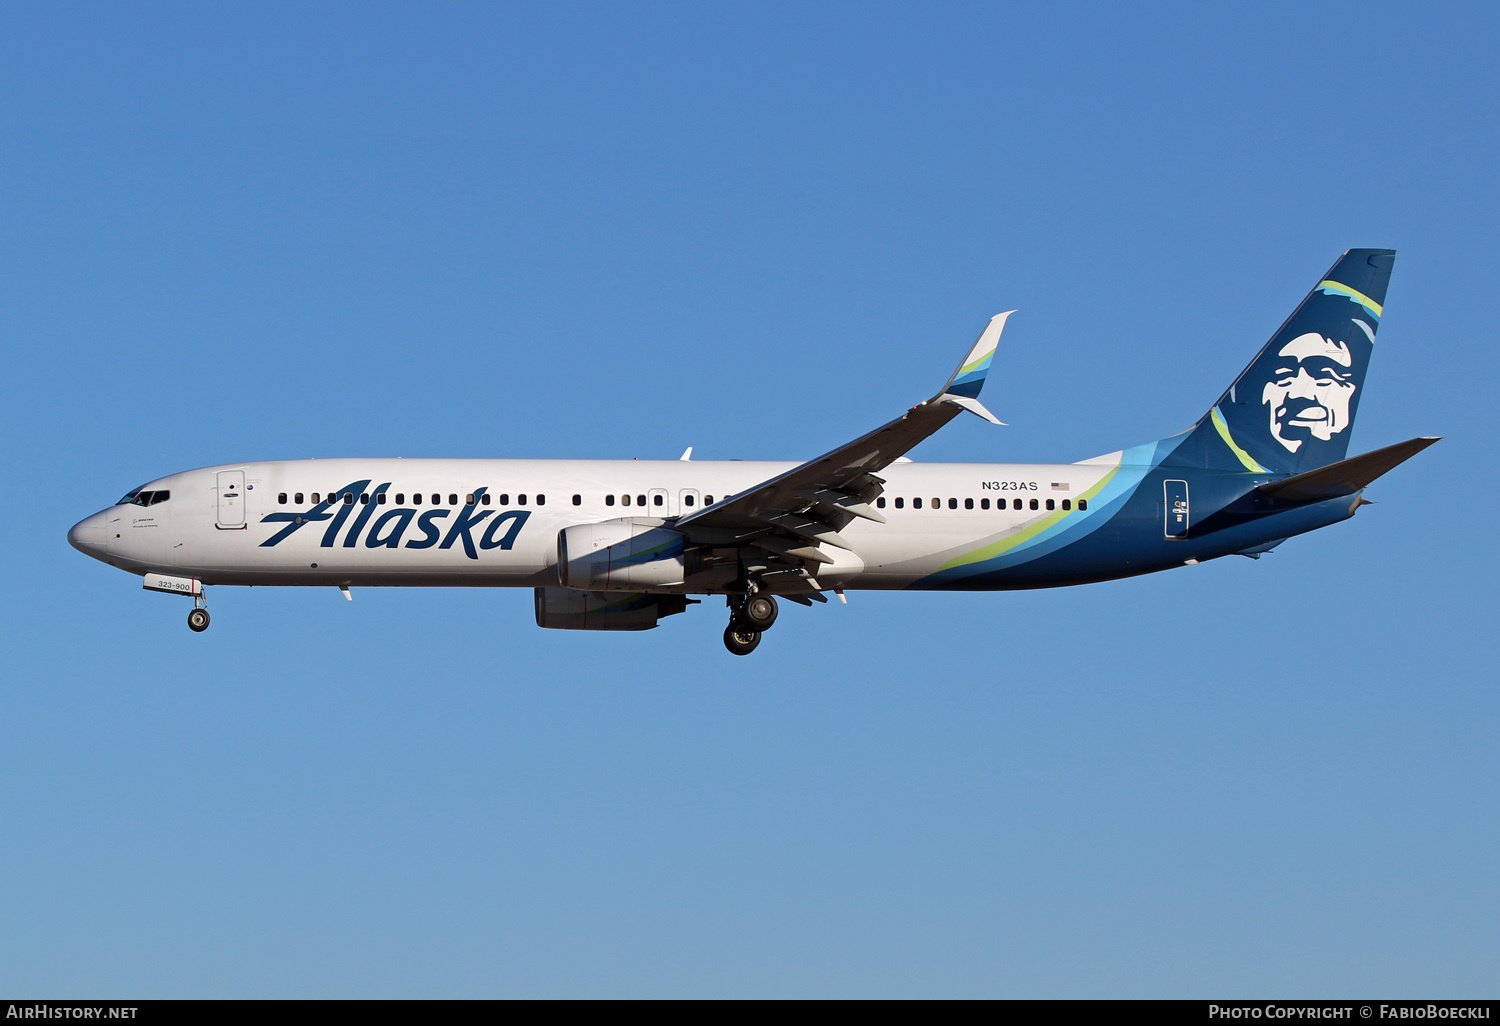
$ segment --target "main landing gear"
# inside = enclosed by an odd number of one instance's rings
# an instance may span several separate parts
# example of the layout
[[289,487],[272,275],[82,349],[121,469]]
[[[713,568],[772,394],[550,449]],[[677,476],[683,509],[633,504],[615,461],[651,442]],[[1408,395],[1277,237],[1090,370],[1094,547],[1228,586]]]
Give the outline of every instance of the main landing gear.
[[724,633],[724,644],[730,653],[741,656],[750,654],[759,644],[763,633],[776,621],[779,610],[774,597],[757,593],[736,601],[732,597],[729,602],[732,611],[730,622]]
[[777,601],[771,596],[760,594],[749,596],[740,611],[740,618],[756,631],[767,631],[775,622],[779,613]]
[[188,626],[192,631],[201,633],[207,629],[210,623],[210,617],[206,607],[206,597],[200,594],[194,596],[195,605],[188,615]]

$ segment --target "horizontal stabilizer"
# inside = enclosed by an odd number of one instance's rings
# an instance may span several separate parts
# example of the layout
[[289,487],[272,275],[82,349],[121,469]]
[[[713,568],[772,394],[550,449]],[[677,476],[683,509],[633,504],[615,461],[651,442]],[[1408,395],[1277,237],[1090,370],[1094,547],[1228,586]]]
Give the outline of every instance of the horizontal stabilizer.
[[1439,437],[1421,437],[1370,452],[1291,477],[1258,486],[1261,492],[1284,500],[1296,502],[1316,502],[1352,494],[1360,490],[1384,474],[1437,441]]

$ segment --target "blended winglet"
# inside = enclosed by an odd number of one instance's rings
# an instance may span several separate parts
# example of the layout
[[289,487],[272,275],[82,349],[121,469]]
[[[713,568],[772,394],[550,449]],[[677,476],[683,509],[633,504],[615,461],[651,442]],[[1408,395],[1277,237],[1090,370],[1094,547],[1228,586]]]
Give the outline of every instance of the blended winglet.
[[940,394],[976,398],[981,390],[1007,319],[1015,310],[999,314],[992,318],[958,368],[950,378]]
[[962,362],[933,401],[948,401],[995,424],[1004,424],[977,400],[982,388],[1007,319],[1015,310],[996,315],[992,318]]

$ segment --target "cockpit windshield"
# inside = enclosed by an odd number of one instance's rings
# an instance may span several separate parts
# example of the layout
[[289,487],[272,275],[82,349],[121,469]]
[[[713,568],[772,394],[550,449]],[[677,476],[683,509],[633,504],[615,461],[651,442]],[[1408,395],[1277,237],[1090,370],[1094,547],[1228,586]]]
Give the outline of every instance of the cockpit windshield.
[[165,502],[170,498],[170,490],[152,490],[136,489],[128,493],[115,504],[122,505],[130,504],[142,506],[150,506]]

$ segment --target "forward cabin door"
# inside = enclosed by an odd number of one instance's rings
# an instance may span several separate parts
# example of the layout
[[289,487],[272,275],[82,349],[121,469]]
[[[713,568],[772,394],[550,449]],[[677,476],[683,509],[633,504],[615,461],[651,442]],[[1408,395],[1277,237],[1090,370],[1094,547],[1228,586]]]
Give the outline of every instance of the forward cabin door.
[[245,472],[240,470],[217,473],[217,528],[229,530],[243,529],[246,525],[245,506]]
[[1165,512],[1165,535],[1169,538],[1178,539],[1187,537],[1190,518],[1188,485],[1185,480],[1166,480],[1164,484]]

